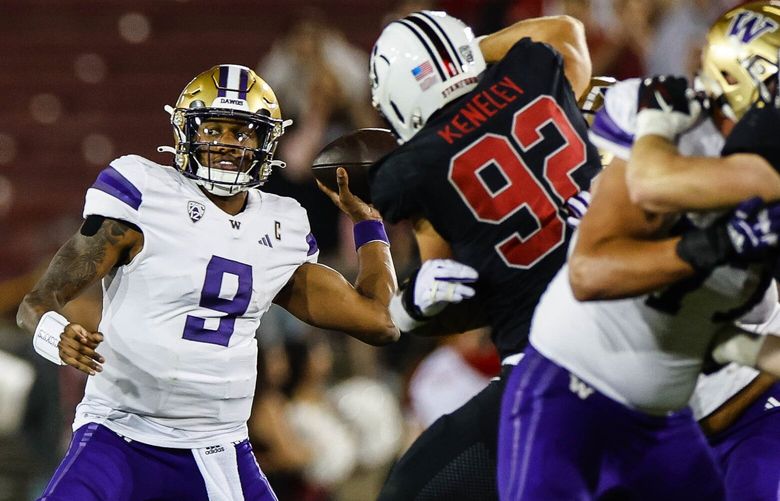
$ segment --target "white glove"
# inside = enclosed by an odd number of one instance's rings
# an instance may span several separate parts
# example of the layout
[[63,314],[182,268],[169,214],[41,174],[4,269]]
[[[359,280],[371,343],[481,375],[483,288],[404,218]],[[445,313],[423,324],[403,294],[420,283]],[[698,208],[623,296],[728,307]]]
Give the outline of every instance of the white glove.
[[420,269],[412,277],[407,286],[396,293],[391,301],[390,308],[391,317],[398,328],[402,331],[409,331],[425,323],[426,320],[443,310],[448,304],[460,302],[464,299],[473,297],[475,293],[474,288],[466,284],[474,283],[478,277],[478,272],[470,266],[448,259],[435,259],[424,262]]
[[688,81],[682,77],[671,77],[659,76],[643,80],[639,87],[637,108],[638,112],[635,137],[637,141],[641,136],[653,134],[661,136],[671,141],[681,134],[694,126],[699,119],[702,107],[693,89],[688,88]]
[[414,303],[422,317],[432,317],[441,311],[450,303],[457,303],[466,298],[474,297],[475,289],[465,284],[475,282],[478,277],[478,272],[470,266],[448,259],[436,259],[427,261],[423,264],[418,272],[414,282]]

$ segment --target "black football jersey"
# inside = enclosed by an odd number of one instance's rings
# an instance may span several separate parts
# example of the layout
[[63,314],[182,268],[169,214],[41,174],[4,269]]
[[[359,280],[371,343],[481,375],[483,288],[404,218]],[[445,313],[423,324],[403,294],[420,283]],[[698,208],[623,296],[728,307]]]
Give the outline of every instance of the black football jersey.
[[456,259],[477,269],[480,275],[476,288],[485,305],[496,345],[502,357],[521,351],[525,346],[534,308],[547,285],[564,262],[570,232],[565,223],[564,201],[590,186],[590,180],[601,170],[597,150],[587,141],[587,127],[565,75],[561,56],[547,45],[526,38],[519,41],[500,62],[487,68],[475,89],[437,112],[415,136],[372,167],[370,174],[372,201],[390,223],[417,216],[427,218],[439,234],[450,243]]

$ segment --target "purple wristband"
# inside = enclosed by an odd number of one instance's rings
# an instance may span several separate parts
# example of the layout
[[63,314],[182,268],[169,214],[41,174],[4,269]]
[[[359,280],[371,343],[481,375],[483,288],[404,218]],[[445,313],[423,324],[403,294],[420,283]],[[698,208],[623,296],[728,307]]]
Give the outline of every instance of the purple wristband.
[[380,241],[389,245],[389,241],[382,221],[376,220],[366,220],[358,222],[354,225],[353,230],[355,245],[356,250],[367,243],[375,241]]

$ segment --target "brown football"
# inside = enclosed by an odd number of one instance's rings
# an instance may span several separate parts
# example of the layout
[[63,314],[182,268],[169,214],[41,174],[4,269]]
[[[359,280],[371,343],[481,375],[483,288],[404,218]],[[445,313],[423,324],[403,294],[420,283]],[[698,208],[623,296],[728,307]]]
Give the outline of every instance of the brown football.
[[313,176],[333,191],[338,191],[336,179],[336,169],[343,166],[347,171],[349,179],[349,187],[351,192],[366,202],[371,201],[368,179],[368,171],[370,166],[398,146],[396,139],[389,130],[380,128],[363,128],[344,135],[325,146],[318,154],[312,164]]

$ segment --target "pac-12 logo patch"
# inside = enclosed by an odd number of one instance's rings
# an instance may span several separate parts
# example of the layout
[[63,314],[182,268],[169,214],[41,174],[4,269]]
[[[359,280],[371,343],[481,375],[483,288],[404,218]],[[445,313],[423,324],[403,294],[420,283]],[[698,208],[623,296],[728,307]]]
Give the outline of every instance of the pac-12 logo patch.
[[192,201],[188,201],[187,211],[189,216],[192,222],[196,222],[200,220],[203,216],[205,212],[205,206],[198,202]]

